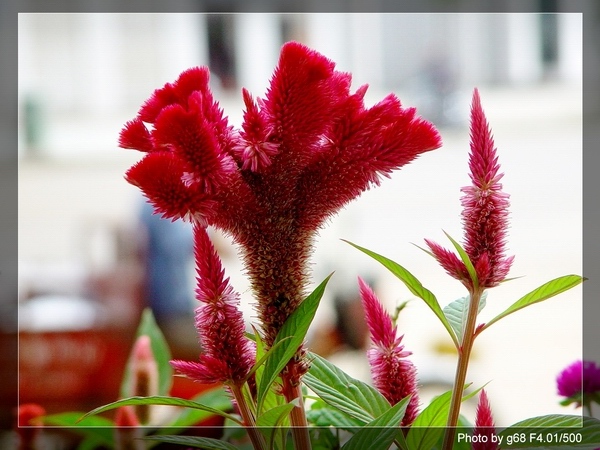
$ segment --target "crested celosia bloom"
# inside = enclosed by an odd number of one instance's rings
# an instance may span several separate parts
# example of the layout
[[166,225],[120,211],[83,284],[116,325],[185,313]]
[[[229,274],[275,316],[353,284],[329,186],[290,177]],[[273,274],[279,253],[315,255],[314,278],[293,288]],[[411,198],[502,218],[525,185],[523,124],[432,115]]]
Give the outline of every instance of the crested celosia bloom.
[[418,414],[419,403],[416,374],[416,369],[413,363],[406,358],[413,353],[406,351],[401,343],[403,336],[397,336],[397,329],[390,316],[385,310],[371,288],[359,277],[359,289],[373,347],[369,349],[367,353],[374,385],[392,405],[397,403],[409,395],[411,395],[401,426],[409,426],[414,420]]
[[196,327],[199,333],[202,351],[198,362],[183,361],[175,360],[170,363],[178,372],[202,383],[212,383],[221,382],[241,386],[255,361],[253,343],[245,337],[245,326],[242,313],[238,308],[239,296],[233,289],[225,277],[221,262],[210,240],[205,228],[195,225],[194,232],[197,281],[196,297],[201,304],[196,310]]
[[188,220],[217,227],[231,235],[240,248],[256,301],[257,312],[267,346],[271,345],[284,322],[306,296],[310,252],[315,233],[330,216],[392,171],[414,160],[419,154],[440,147],[441,141],[437,130],[429,123],[416,116],[414,108],[404,108],[393,93],[368,109],[363,102],[366,86],[350,94],[351,75],[334,70],[335,64],[324,56],[298,43],[289,42],[282,47],[280,58],[264,98],[254,99],[248,91],[242,91],[245,110],[241,130],[230,126],[209,89],[209,73],[207,68],[193,68],[183,72],[175,82],[157,90],[141,108],[136,118],[126,124],[120,135],[120,146],[146,152],[146,156],[126,173],[126,180],[140,188],[163,218]]
[[[462,218],[465,235],[464,249],[474,266],[480,288],[486,288],[496,286],[506,278],[514,257],[505,257],[505,241],[508,225],[508,217],[509,195],[503,192],[500,181],[503,176],[499,171],[500,167],[490,129],[481,105],[479,93],[475,88],[471,110],[470,137],[471,135],[469,167],[472,185],[460,189],[464,194],[460,200],[463,207]],[[473,290],[473,284],[465,265],[456,254],[443,248],[430,240],[425,240],[436,259],[449,274],[463,283],[469,290]]]
[[[557,384],[558,394],[565,397],[588,396],[595,394],[600,396],[600,366],[598,366],[592,361],[586,361],[578,360],[566,367],[557,377]],[[576,402],[580,407],[582,399]]]
[[474,438],[472,448],[474,450],[495,450],[499,449],[499,444],[493,440],[492,436],[495,436],[495,426],[489,401],[485,390],[482,390],[480,394],[476,413],[475,428],[473,434]]

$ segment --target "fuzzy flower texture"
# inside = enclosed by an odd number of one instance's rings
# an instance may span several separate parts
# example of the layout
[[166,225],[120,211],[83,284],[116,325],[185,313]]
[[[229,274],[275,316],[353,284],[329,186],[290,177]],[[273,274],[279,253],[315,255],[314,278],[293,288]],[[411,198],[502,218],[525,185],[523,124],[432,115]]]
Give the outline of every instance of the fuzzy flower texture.
[[[496,286],[506,278],[514,258],[505,256],[506,237],[508,226],[508,217],[509,195],[502,191],[500,167],[492,135],[482,107],[478,90],[474,89],[471,111],[470,134],[471,139],[469,161],[471,185],[462,188],[463,195],[461,201],[463,207],[462,218],[465,236],[464,248],[475,269],[479,288],[487,288]],[[458,256],[429,240],[425,240],[434,256],[449,275],[461,281],[470,292],[474,292],[475,286],[464,263]]]
[[289,42],[284,45],[265,97],[256,99],[243,88],[245,109],[241,130],[231,127],[209,89],[209,71],[205,66],[184,71],[175,82],[155,91],[133,120],[126,124],[120,135],[119,146],[146,152],[144,158],[127,171],[126,180],[139,187],[162,218],[190,220],[200,228],[211,225],[229,234],[240,247],[255,299],[258,316],[267,346],[271,345],[284,322],[305,297],[308,283],[308,262],[314,235],[324,222],[346,204],[396,169],[412,161],[420,154],[442,146],[439,134],[431,124],[416,116],[414,108],[403,108],[398,98],[392,93],[370,108],[366,108],[363,101],[367,85],[350,94],[351,74],[334,70],[335,64],[324,56],[299,43]]
[[373,347],[369,349],[367,353],[374,385],[393,406],[409,395],[411,396],[401,426],[410,426],[418,415],[419,403],[416,369],[413,363],[406,358],[413,353],[406,350],[401,342],[404,335],[398,336],[397,329],[391,317],[385,310],[374,292],[363,280],[359,278],[359,290]]

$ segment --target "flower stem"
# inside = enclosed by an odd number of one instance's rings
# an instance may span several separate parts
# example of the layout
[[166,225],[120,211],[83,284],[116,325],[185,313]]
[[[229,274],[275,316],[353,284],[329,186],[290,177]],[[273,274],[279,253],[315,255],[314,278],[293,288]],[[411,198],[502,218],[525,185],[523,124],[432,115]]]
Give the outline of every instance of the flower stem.
[[231,389],[234,396],[244,423],[244,426],[255,450],[266,450],[267,446],[263,436],[256,426],[255,418],[247,404],[246,399],[240,387],[232,384]]
[[296,400],[298,404],[291,410],[290,417],[295,450],[311,450],[312,447],[308,430],[308,424],[305,413],[303,397],[300,383],[291,383],[288,377],[283,376],[283,381],[284,383],[283,390],[287,403]]
[[475,330],[478,308],[483,290],[477,289],[471,295],[463,337],[462,343],[458,350],[459,355],[456,372],[447,425],[442,450],[452,450],[456,433],[456,428],[458,421],[469,361],[475,337]]

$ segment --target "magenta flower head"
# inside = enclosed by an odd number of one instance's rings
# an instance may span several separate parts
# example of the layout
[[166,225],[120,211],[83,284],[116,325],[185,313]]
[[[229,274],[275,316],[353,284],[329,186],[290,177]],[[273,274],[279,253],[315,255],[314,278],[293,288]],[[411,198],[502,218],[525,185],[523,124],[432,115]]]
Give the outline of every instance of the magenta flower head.
[[496,450],[500,448],[498,442],[493,439],[496,432],[490,404],[485,390],[482,390],[480,394],[476,414],[475,428],[473,432],[473,441],[472,450]]
[[596,365],[593,361],[586,361],[578,360],[566,367],[557,377],[557,386],[558,394],[566,398],[563,404],[568,404],[574,402],[578,407],[592,400],[596,401],[600,403],[600,366]]
[[359,288],[373,347],[368,350],[368,356],[374,385],[392,405],[397,403],[409,395],[411,395],[401,426],[410,426],[418,414],[419,401],[415,365],[406,358],[413,353],[406,351],[401,343],[403,336],[397,336],[397,329],[390,316],[385,310],[371,288],[359,277]]
[[245,380],[255,360],[255,351],[253,343],[245,337],[245,326],[242,313],[237,307],[239,303],[239,296],[229,284],[229,279],[224,278],[224,269],[204,227],[194,226],[195,254],[197,268],[197,282],[196,297],[201,304],[196,310],[196,327],[199,333],[202,351],[198,362],[178,361],[171,361],[171,365],[180,373],[202,383],[214,383],[219,382],[241,386]]
[[[502,191],[500,167],[491,132],[480,102],[479,92],[475,88],[472,101],[470,132],[471,139],[469,160],[470,176],[472,184],[461,189],[464,194],[460,201],[463,207],[462,219],[465,236],[464,248],[474,267],[480,288],[494,287],[506,278],[514,257],[505,257],[505,242],[508,226],[508,217],[509,195]],[[445,249],[430,240],[425,240],[436,259],[449,274],[463,283],[471,291],[475,288],[465,265],[456,254]]]
[[437,130],[429,123],[416,116],[414,108],[404,108],[392,93],[371,108],[365,108],[363,101],[366,85],[350,94],[351,75],[335,70],[333,61],[299,43],[289,42],[284,45],[265,98],[254,99],[248,91],[242,91],[245,110],[241,129],[235,130],[228,123],[208,86],[209,74],[207,68],[195,68],[184,71],[175,82],[155,91],[133,120],[127,123],[121,133],[119,146],[147,152],[146,156],[126,173],[126,180],[140,188],[163,218],[188,220],[217,227],[230,234],[239,245],[256,301],[258,315],[267,346],[271,345],[284,322],[306,296],[310,251],[316,231],[330,216],[392,171],[414,160],[419,154],[440,147],[441,141]]

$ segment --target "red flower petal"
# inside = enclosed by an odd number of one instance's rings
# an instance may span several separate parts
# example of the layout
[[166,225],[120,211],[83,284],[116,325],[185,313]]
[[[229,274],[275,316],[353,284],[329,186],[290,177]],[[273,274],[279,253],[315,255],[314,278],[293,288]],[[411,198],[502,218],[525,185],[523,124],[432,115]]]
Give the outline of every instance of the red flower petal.
[[161,213],[163,218],[194,220],[207,220],[214,215],[216,206],[214,201],[204,193],[187,186],[183,180],[185,167],[173,153],[160,151],[147,154],[143,159],[128,170],[125,176],[128,182],[139,187],[154,206],[157,213]]
[[144,122],[153,123],[164,107],[174,104],[178,104],[185,107],[187,106],[187,99],[192,92],[197,90],[205,92],[208,91],[208,87],[209,73],[207,67],[194,67],[183,72],[175,83],[167,83],[163,88],[155,90],[152,96],[147,100],[138,113],[138,117]]
[[226,185],[228,175],[236,169],[234,163],[229,155],[223,153],[215,136],[213,128],[202,116],[200,111],[202,100],[199,93],[194,93],[189,97],[190,109],[186,110],[178,104],[165,107],[156,119],[155,128],[152,134],[156,145],[171,148],[181,159],[187,163],[185,170],[190,173],[185,180],[188,184],[199,183],[205,191],[213,192]]
[[120,134],[119,141],[119,147],[127,149],[133,149],[146,152],[149,152],[153,150],[153,145],[150,133],[140,118],[136,118],[126,123]]

